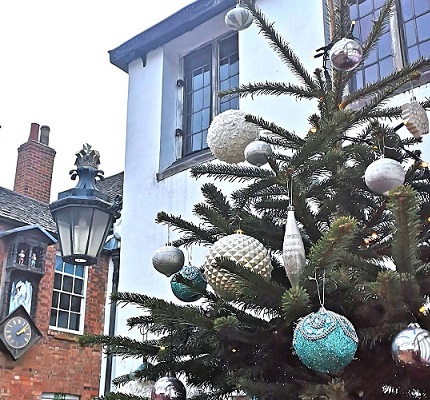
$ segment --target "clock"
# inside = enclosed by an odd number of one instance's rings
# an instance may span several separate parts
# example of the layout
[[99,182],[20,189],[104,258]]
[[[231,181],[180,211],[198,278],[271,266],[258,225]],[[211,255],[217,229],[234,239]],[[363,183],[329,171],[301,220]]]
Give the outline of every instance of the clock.
[[39,340],[42,335],[23,306],[22,305],[16,309],[0,323],[0,340],[5,348],[16,361],[20,357]]

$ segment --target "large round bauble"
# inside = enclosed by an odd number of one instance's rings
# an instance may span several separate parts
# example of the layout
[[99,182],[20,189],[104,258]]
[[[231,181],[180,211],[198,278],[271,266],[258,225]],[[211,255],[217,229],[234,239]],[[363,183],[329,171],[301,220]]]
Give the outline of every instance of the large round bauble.
[[358,344],[358,338],[354,328],[348,319],[338,314],[321,307],[318,312],[312,313],[301,319],[299,321],[295,328],[293,336],[293,346],[299,359],[309,368],[316,371],[330,373],[335,373],[341,370],[351,362],[356,352]]
[[405,178],[405,172],[403,166],[395,160],[388,158],[381,158],[371,163],[367,168],[365,172],[365,182],[369,189],[376,193],[384,195],[389,191],[404,184]]
[[251,25],[253,20],[253,16],[251,12],[246,8],[239,4],[235,8],[228,11],[225,16],[225,23],[229,29],[236,31],[243,30],[247,28]]
[[251,164],[257,166],[261,166],[267,163],[269,158],[273,152],[271,146],[266,142],[258,140],[254,140],[245,147],[244,153],[245,159]]
[[417,139],[421,138],[425,134],[429,134],[429,120],[426,111],[423,106],[414,99],[413,99],[408,103],[401,105],[402,111],[402,116],[404,123],[406,127],[413,136]]
[[184,283],[178,282],[177,278],[179,274],[184,278],[190,281],[200,289],[205,290],[207,285],[207,281],[205,277],[199,268],[189,265],[185,265],[187,266],[182,267],[180,271],[172,276],[170,283],[173,294],[180,300],[186,302],[194,302],[202,297],[201,293],[197,292],[192,288]]
[[256,125],[245,121],[245,113],[239,110],[226,110],[215,117],[209,127],[207,138],[207,143],[212,153],[217,159],[230,163],[238,163],[244,161],[244,151],[247,145],[257,138],[259,129]]
[[156,270],[161,273],[169,277],[180,270],[183,267],[185,260],[184,254],[181,249],[174,246],[167,245],[159,248],[153,253],[152,260],[153,265]]
[[210,285],[219,296],[226,298],[231,298],[235,296],[234,284],[237,277],[225,270],[215,268],[212,264],[216,263],[216,258],[225,257],[241,265],[245,268],[248,268],[269,280],[272,268],[270,256],[266,248],[256,239],[250,236],[243,234],[236,233],[224,237],[215,242],[212,246],[204,264],[205,274]]
[[352,39],[344,38],[334,44],[329,52],[329,56],[332,64],[335,69],[342,71],[349,71],[355,69],[360,63],[362,59],[363,53],[362,46]]
[[391,348],[393,359],[402,364],[411,364],[419,366],[423,365],[430,366],[430,332],[420,327],[419,324],[411,323],[394,337]]
[[186,400],[186,390],[184,384],[180,380],[175,377],[171,376],[163,377],[156,381],[151,391],[151,400]]

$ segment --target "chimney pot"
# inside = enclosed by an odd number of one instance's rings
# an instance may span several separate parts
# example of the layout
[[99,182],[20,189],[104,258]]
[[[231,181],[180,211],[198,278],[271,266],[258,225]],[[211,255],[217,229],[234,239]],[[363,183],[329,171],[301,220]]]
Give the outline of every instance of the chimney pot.
[[39,141],[39,126],[41,126],[37,123],[31,123],[31,127],[30,131],[29,140]]
[[43,144],[48,146],[49,144],[49,139],[50,127],[46,125],[42,125],[40,128],[40,142]]

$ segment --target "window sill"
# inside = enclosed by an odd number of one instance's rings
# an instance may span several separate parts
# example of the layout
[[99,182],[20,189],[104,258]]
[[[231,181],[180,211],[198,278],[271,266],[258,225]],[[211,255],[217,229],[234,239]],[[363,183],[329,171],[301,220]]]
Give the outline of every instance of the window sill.
[[184,171],[196,165],[215,159],[210,150],[208,148],[197,153],[192,154],[183,158],[177,160],[164,170],[156,174],[157,181],[160,181],[176,174]]
[[59,340],[64,340],[76,342],[77,336],[78,336],[82,335],[78,332],[73,333],[71,332],[67,332],[50,327],[48,331],[48,336],[52,337]]

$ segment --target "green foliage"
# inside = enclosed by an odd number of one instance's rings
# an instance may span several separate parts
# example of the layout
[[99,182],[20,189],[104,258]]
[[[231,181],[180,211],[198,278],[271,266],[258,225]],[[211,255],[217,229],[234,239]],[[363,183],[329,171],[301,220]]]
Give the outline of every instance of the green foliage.
[[[430,171],[420,165],[420,150],[415,148],[420,141],[410,137],[402,139],[393,127],[401,121],[402,107],[388,105],[388,101],[406,85],[417,72],[430,66],[430,59],[421,59],[357,91],[349,91],[348,85],[356,71],[345,72],[323,68],[308,72],[288,42],[281,37],[253,0],[243,0],[242,4],[254,14],[254,22],[271,47],[295,78],[295,82],[274,82],[263,79],[218,94],[222,96],[237,94],[241,97],[284,95],[318,104],[307,120],[316,131],[296,133],[255,115],[246,115],[246,120],[264,129],[260,139],[272,144],[274,152],[266,168],[211,162],[191,167],[192,178],[204,177],[235,183],[235,189],[227,196],[211,182],[202,186],[203,201],[193,207],[193,223],[162,210],[157,214],[156,223],[168,225],[182,236],[171,243],[176,246],[209,245],[239,229],[259,240],[269,251],[274,268],[270,280],[227,258],[218,258],[212,266],[235,276],[234,288],[227,293],[201,292],[203,299],[199,305],[181,305],[136,293],[114,293],[111,299],[120,304],[132,304],[143,310],[141,315],[128,319],[128,327],[143,329],[156,339],[140,341],[117,337],[87,335],[79,339],[80,345],[101,345],[106,352],[124,357],[141,357],[151,362],[151,367],[136,373],[140,379],[154,380],[170,371],[175,373],[191,387],[203,390],[194,399],[227,399],[233,392],[244,392],[261,400],[334,400],[410,398],[413,390],[420,390],[424,399],[430,395],[430,384],[421,370],[395,365],[391,355],[391,340],[400,330],[416,320],[426,329],[430,329],[430,320],[419,312],[425,294],[430,294],[430,238],[428,217],[430,213]],[[335,376],[307,369],[290,349],[297,320],[322,306],[344,316],[355,326],[359,341],[358,351],[353,361]],[[292,203],[308,261],[298,287],[292,288],[283,269],[281,259],[287,210]],[[370,191],[363,180],[367,166],[381,156],[392,158],[407,166],[405,185],[381,196]],[[327,2],[327,15],[330,25],[330,40],[337,41],[350,31],[349,0]],[[374,20],[368,37],[363,44],[364,59],[370,57],[381,37],[388,28],[395,0],[387,0]],[[115,381],[119,387],[132,378],[123,375]],[[109,394],[106,400],[130,398]],[[429,110],[430,99],[425,99],[421,104]],[[390,394],[390,388],[395,388],[400,395]]]

